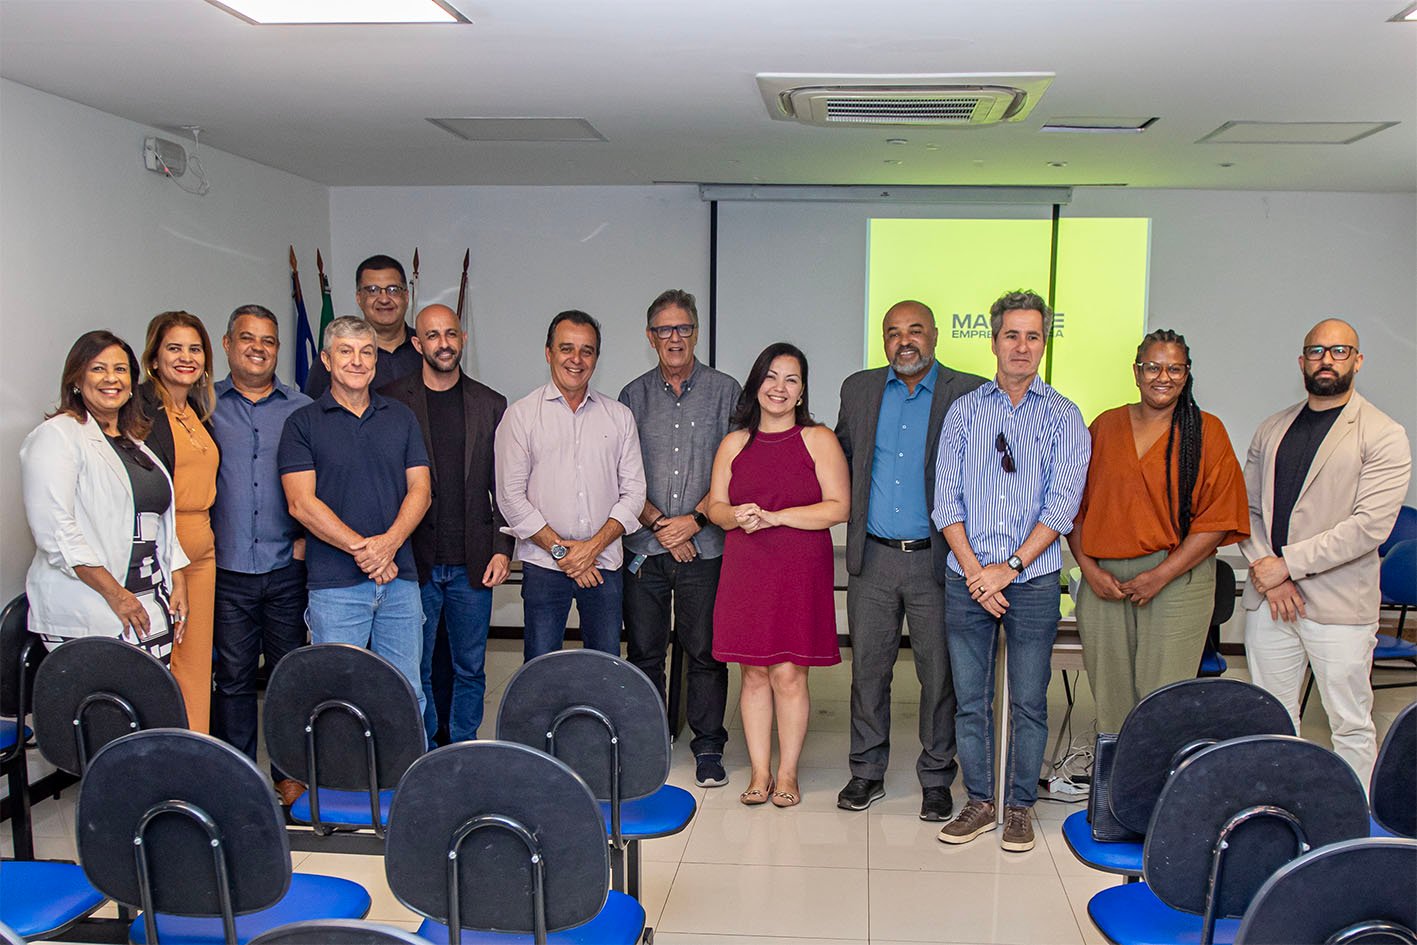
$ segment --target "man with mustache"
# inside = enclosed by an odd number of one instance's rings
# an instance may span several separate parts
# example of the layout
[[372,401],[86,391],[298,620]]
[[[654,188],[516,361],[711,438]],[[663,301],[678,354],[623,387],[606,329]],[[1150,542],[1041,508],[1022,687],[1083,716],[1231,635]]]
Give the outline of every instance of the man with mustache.
[[1245,469],[1252,533],[1240,546],[1251,565],[1245,595],[1245,647],[1252,680],[1273,693],[1286,705],[1298,732],[1300,697],[1306,666],[1310,664],[1330,722],[1334,750],[1350,764],[1366,788],[1377,755],[1370,676],[1380,605],[1378,548],[1391,531],[1409,484],[1412,457],[1405,430],[1352,388],[1363,361],[1357,331],[1343,319],[1331,318],[1319,322],[1306,336],[1298,360],[1308,398],[1262,422],[1249,447]]
[[848,460],[852,483],[847,545],[849,631],[852,649],[850,781],[837,796],[840,809],[864,810],[884,795],[884,776],[888,764],[892,673],[899,651],[903,617],[909,619],[911,650],[920,684],[919,734],[922,748],[915,768],[922,787],[921,820],[945,821],[953,810],[949,789],[957,771],[954,723],[956,705],[945,638],[945,562],[949,551],[942,534],[931,527],[930,514],[934,499],[936,447],[943,419],[953,401],[985,382],[982,377],[956,372],[934,361],[938,332],[932,311],[922,302],[906,300],[891,306],[883,320],[883,339],[888,366],[854,373],[843,382],[836,433]]
[[486,678],[484,664],[492,606],[492,588],[506,581],[514,540],[498,530],[506,524],[496,506],[493,443],[496,428],[507,406],[507,398],[461,371],[465,335],[454,310],[438,303],[421,309],[416,318],[412,344],[422,358],[422,371],[402,377],[382,389],[382,394],[409,407],[417,419],[431,461],[432,505],[412,535],[413,554],[419,579],[423,612],[422,685],[426,701],[424,720],[430,747],[441,725],[433,691],[433,666],[440,616],[446,629],[448,648],[442,655],[451,661],[452,695],[447,719],[441,720],[451,742],[474,739],[482,720]]

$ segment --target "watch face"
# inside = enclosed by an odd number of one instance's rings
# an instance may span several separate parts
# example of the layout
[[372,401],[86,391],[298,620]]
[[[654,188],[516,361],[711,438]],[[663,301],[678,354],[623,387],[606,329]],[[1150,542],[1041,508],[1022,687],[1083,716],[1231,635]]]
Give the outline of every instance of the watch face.
[[564,545],[557,543],[552,546],[550,550],[553,559],[560,560],[564,558],[568,553],[569,549]]

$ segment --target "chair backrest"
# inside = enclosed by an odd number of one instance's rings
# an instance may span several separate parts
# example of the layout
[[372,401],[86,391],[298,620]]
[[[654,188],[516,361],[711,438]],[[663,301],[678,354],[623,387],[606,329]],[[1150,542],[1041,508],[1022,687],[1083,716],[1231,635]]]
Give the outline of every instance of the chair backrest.
[[272,671],[265,693],[264,722],[267,751],[273,764],[293,778],[310,782],[307,760],[306,728],[313,716],[319,786],[344,790],[368,789],[369,773],[366,743],[372,741],[375,753],[378,788],[393,788],[407,769],[426,749],[426,737],[415,691],[403,674],[385,659],[368,650],[346,644],[319,644],[296,649],[285,656]]
[[[1351,767],[1331,751],[1293,736],[1258,735],[1236,738],[1202,749],[1183,762],[1163,788],[1145,836],[1143,876],[1159,899],[1172,908],[1200,915],[1205,911],[1215,849],[1228,822],[1255,807],[1277,808],[1295,821],[1310,849],[1369,834],[1367,798]],[[1293,828],[1278,817],[1263,816],[1241,822],[1228,837],[1222,875],[1216,891],[1217,917],[1240,917],[1261,884],[1283,864],[1302,854]]]
[[357,920],[329,919],[296,922],[272,929],[251,939],[248,945],[431,945],[427,940],[400,928]]
[[1236,600],[1236,579],[1233,567],[1223,559],[1217,558],[1215,565],[1215,579],[1213,613],[1210,622],[1211,628],[1217,629],[1233,616]]
[[154,906],[157,912],[190,916],[218,916],[221,912],[214,848],[196,820],[178,813],[151,814],[155,809],[176,801],[209,817],[221,835],[234,913],[247,913],[268,907],[284,897],[291,880],[290,854],[280,805],[267,777],[242,752],[210,736],[179,729],[146,730],[109,743],[93,757],[80,788],[75,821],[79,859],[90,882],[105,895],[129,906],[142,907],[140,881],[135,861],[135,838],[148,818],[143,844],[149,861]]
[[[1262,885],[1245,914],[1234,941],[1235,945],[1289,945],[1293,943],[1330,942],[1366,923],[1390,924],[1406,930],[1409,941],[1417,938],[1417,840],[1389,838],[1362,838],[1340,842],[1317,849],[1281,867]],[[1392,941],[1364,938],[1358,941]]]
[[[408,769],[397,790],[391,808],[385,856],[387,878],[392,892],[406,907],[448,925],[454,924],[448,878],[450,866],[456,869],[457,896],[463,928],[519,932],[533,931],[532,887],[533,867],[526,841],[506,825],[519,824],[539,845],[544,876],[546,928],[554,931],[579,925],[596,916],[604,905],[608,894],[609,852],[600,808],[584,781],[567,765],[540,751],[518,744],[494,741],[452,743],[423,756]],[[502,818],[495,824],[465,833],[477,818]]]
[[1249,683],[1224,677],[1186,680],[1165,686],[1142,699],[1126,718],[1118,735],[1110,782],[1109,806],[1117,821],[1137,835],[1145,832],[1167,777],[1179,759],[1178,754],[1207,744],[1248,735],[1294,734],[1293,723],[1285,707],[1270,693]]
[[1403,505],[1400,509],[1389,535],[1379,547],[1379,555],[1384,558],[1396,543],[1417,539],[1417,509],[1411,506]]
[[[620,761],[620,799],[629,800],[651,795],[666,783],[670,764],[670,740],[664,704],[650,679],[634,665],[613,655],[587,648],[551,652],[525,663],[507,683],[497,716],[497,737],[546,751],[548,734],[561,714],[574,707],[585,706],[604,714],[617,732]],[[609,733],[602,721],[584,715],[568,718],[556,728],[555,754],[588,782],[597,799],[611,799],[611,746]]]
[[107,743],[137,731],[156,728],[186,728],[187,714],[179,686],[169,670],[146,651],[116,638],[94,637],[69,640],[46,656],[36,673],[33,727],[41,754],[57,768],[75,774],[84,774],[87,762]]
[[1405,707],[1392,722],[1378,754],[1371,780],[1369,795],[1373,816],[1383,828],[1394,834],[1409,838],[1417,837],[1417,701]]
[[[28,630],[28,603],[26,595],[21,594],[6,604],[0,614],[0,717],[19,719],[23,723],[23,718],[32,708],[34,673],[47,651],[37,636]],[[17,746],[23,746],[24,739],[17,739]]]
[[1413,606],[1417,606],[1417,540],[1406,540],[1394,544],[1382,560],[1380,568],[1380,586],[1382,595],[1391,603]]

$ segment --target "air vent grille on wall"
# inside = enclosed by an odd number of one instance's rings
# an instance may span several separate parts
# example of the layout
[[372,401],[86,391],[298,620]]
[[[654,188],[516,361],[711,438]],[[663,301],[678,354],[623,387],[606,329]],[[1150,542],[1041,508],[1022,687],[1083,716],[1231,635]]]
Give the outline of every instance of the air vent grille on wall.
[[984,75],[905,75],[829,77],[763,73],[756,77],[772,118],[822,126],[873,125],[973,126],[1020,120],[1030,112],[1053,78],[1051,72],[1004,76]]

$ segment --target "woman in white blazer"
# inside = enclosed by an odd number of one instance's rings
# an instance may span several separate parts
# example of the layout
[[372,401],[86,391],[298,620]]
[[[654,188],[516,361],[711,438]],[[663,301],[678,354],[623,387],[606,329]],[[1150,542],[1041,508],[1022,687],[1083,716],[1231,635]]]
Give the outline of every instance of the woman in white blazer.
[[189,562],[176,537],[171,480],[161,462],[141,443],[149,425],[133,395],[139,364],[131,348],[110,331],[88,331],[74,343],[65,362],[58,410],[31,432],[20,449],[25,509],[37,549],[26,579],[30,629],[52,644],[83,636],[116,636],[140,646],[166,663],[175,639],[180,639],[188,611],[182,570]]

